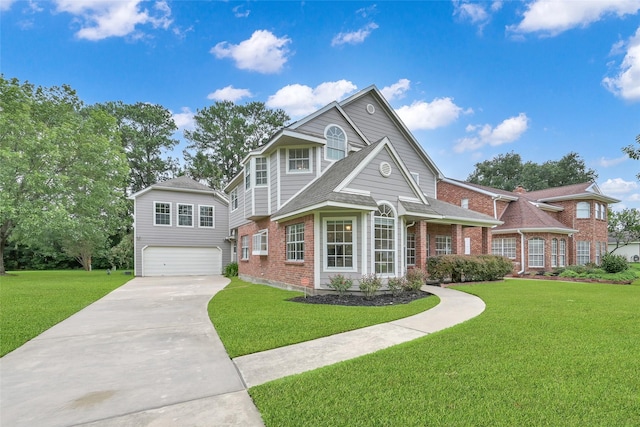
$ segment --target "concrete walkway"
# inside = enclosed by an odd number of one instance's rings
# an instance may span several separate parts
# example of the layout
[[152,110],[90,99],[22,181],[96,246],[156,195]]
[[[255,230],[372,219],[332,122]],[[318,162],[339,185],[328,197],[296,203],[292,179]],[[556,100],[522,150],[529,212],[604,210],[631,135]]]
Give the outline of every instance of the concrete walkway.
[[278,378],[303,372],[370,353],[438,331],[477,316],[485,309],[484,303],[477,297],[450,289],[426,286],[422,289],[440,297],[441,301],[435,308],[408,318],[282,348],[240,357],[230,361],[207,315],[207,302],[229,282],[223,277],[166,278],[137,278],[0,359],[0,426],[163,426],[263,426],[261,418],[246,389]]
[[207,305],[212,296],[229,282],[223,277],[174,277],[170,278],[136,278],[0,359],[0,425],[4,427],[36,426],[40,427],[86,425],[107,426],[263,426],[262,421],[234,365],[227,355],[208,317]]

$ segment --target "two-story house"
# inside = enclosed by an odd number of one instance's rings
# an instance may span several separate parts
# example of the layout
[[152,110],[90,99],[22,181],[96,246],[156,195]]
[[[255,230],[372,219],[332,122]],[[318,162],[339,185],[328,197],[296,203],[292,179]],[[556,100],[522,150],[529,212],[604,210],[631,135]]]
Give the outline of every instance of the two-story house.
[[[528,192],[520,186],[512,192],[505,191],[451,179],[445,179],[438,183],[438,198],[484,213],[502,221],[502,224],[492,229],[492,253],[509,257],[514,263],[514,272],[519,274],[541,271],[549,271],[553,268],[591,263],[599,264],[602,255],[607,252],[607,216],[608,204],[620,202],[617,199],[604,195],[596,184],[590,182]],[[466,238],[476,242],[479,238],[476,231],[466,230]],[[478,253],[479,249],[475,247],[472,253]]]
[[243,162],[244,169],[224,189],[229,199],[229,221],[230,233],[235,242],[231,259],[238,261],[240,276],[248,280],[308,289],[313,292],[324,289],[332,276],[340,274],[353,278],[355,285],[363,274],[375,273],[383,277],[402,276],[410,266],[423,267],[429,255],[466,252],[469,248],[464,236],[464,229],[476,228],[480,253],[491,253],[491,228],[502,224],[501,219],[437,199],[437,186],[443,175],[377,89],[372,86],[341,102],[334,102],[277,132],[265,145],[249,153]]

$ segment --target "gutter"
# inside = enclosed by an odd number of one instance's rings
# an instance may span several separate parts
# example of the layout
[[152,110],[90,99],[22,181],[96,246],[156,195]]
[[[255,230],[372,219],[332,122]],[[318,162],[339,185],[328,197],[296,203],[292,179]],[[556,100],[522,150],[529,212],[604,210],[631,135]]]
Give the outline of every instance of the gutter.
[[521,263],[522,269],[516,274],[520,275],[524,273],[525,269],[524,249],[524,234],[520,229],[516,229],[517,233],[520,234],[521,238]]

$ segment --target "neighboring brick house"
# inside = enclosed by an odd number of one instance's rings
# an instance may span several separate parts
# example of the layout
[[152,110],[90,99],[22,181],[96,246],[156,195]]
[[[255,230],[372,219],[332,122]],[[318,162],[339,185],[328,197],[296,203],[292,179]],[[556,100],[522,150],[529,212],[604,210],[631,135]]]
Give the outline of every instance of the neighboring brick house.
[[[512,192],[445,178],[438,183],[438,198],[494,217],[504,223],[492,229],[492,253],[506,256],[514,261],[514,272],[521,274],[540,271],[549,271],[557,267],[590,263],[599,263],[602,255],[607,252],[607,215],[608,205],[620,201],[602,193],[597,184],[591,182],[528,192],[520,186]],[[465,238],[474,241],[479,241],[478,230],[466,230]],[[472,244],[472,253],[478,253],[477,247]]]
[[492,216],[438,200],[437,185],[445,178],[377,89],[372,86],[343,101],[333,103],[277,132],[266,144],[251,152],[243,161],[243,169],[223,190],[229,195],[229,219],[230,235],[235,241],[231,259],[238,260],[240,277],[251,281],[302,288],[312,293],[326,289],[331,277],[340,274],[351,277],[355,287],[363,274],[374,273],[384,278],[403,276],[411,266],[424,267],[429,255],[467,252],[464,230],[471,227],[477,230],[476,250],[482,253],[491,252],[491,228],[503,223]]

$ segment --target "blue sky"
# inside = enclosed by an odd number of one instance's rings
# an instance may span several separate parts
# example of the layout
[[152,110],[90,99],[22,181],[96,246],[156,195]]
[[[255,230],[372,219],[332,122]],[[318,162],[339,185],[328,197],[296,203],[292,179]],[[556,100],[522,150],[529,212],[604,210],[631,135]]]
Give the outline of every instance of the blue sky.
[[378,87],[446,177],[465,179],[474,169],[474,164],[512,151],[535,163],[558,159],[574,150],[599,174],[597,182],[606,194],[622,200],[615,208],[640,207],[640,162],[627,158],[620,148],[633,144],[640,131],[640,0],[487,2],[447,1],[374,2],[266,1],[242,2],[224,1],[60,0],[48,1],[0,0],[0,69],[4,76],[44,86],[70,84],[87,104],[114,100],[157,103],[171,110],[181,130],[193,126],[192,113],[224,98],[238,103],[261,101],[273,108],[283,108],[294,120],[373,84]]

